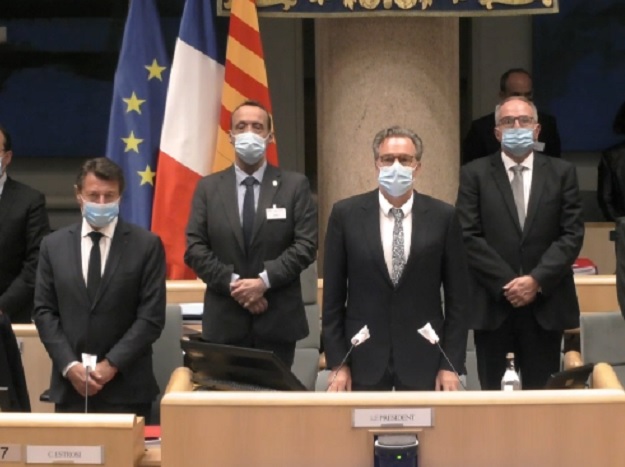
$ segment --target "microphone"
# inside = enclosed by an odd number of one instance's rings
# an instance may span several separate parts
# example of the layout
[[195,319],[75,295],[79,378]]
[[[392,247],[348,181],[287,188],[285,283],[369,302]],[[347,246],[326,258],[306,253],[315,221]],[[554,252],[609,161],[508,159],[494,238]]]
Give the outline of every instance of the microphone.
[[97,356],[92,354],[82,353],[81,357],[82,359],[82,363],[85,368],[85,413],[88,413],[88,383],[90,371],[96,367],[97,361]]
[[353,349],[358,346],[365,342],[370,336],[369,330],[366,324],[365,326],[358,331],[351,339],[351,346],[345,356],[342,360],[333,377],[328,387],[328,388],[332,386],[340,370],[346,362]]
[[422,328],[418,329],[418,333],[432,344],[436,344],[457,378],[464,390],[467,390],[458,373],[446,354],[439,342],[440,340],[437,334],[428,321]]

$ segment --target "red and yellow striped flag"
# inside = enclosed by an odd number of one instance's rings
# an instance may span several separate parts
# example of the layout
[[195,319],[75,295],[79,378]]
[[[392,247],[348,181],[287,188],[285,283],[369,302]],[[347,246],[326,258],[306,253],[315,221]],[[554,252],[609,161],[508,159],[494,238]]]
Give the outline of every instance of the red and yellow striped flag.
[[[220,127],[218,132],[216,156],[213,163],[212,172],[216,172],[230,166],[234,160],[234,150],[229,140],[230,122],[232,111],[245,100],[256,100],[266,107],[271,115],[271,107],[266,70],[256,7],[254,0],[233,0],[231,8],[225,67],[225,77],[222,94],[220,121]],[[267,159],[270,164],[278,165],[276,144],[270,144],[267,148]]]

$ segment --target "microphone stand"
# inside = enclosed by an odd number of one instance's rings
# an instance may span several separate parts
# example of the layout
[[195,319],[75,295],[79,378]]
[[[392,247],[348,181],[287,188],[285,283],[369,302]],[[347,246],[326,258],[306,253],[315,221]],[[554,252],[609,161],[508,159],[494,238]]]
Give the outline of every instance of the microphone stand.
[[353,344],[352,343],[350,348],[341,362],[334,375],[328,387],[328,388],[331,387],[334,383],[339,371],[340,371],[345,364],[352,351],[355,347],[357,345]]
[[86,367],[85,365],[85,414],[89,413],[88,412],[88,383],[90,368],[91,367],[87,365]]
[[465,385],[460,378],[460,377],[457,371],[451,362],[442,348],[439,342],[437,340],[436,344],[438,347],[441,353],[444,357],[447,362],[452,369],[456,376],[463,389],[466,391],[467,389]]

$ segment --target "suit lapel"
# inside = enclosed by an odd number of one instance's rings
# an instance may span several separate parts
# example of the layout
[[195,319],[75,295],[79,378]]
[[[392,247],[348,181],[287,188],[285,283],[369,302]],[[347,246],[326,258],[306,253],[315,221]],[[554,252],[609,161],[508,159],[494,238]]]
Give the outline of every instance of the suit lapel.
[[524,227],[524,235],[529,231],[534,220],[535,219],[541,197],[543,193],[547,177],[547,158],[535,153],[534,160],[531,186],[526,219]]
[[418,252],[425,236],[428,225],[426,218],[427,212],[427,208],[423,202],[422,194],[421,196],[415,191],[413,195],[412,220],[412,224],[411,241],[409,253],[403,272],[398,284],[399,286],[406,276],[406,271],[413,267],[419,258]]
[[[266,167],[262,182],[260,189],[259,198],[255,216],[252,236],[250,243],[254,241],[266,219],[266,210],[271,207],[275,196],[281,185],[281,171],[277,168],[268,164]],[[284,209],[287,206],[276,206]]]
[[119,219],[113,235],[112,242],[109,251],[99,289],[98,290],[93,305],[95,306],[105,291],[116,271],[124,254],[128,242],[128,238],[130,231],[129,226]]
[[374,189],[365,199],[361,207],[362,211],[362,223],[361,230],[364,234],[368,249],[372,256],[374,264],[379,268],[390,286],[393,287],[392,281],[384,258],[384,253],[381,236],[380,221],[379,191]]
[[236,179],[234,165],[222,172],[218,188],[221,200],[224,206],[224,213],[230,225],[232,231],[241,250],[241,251],[245,252],[245,248],[239,211],[238,200],[238,195],[236,183]]
[[519,222],[518,215],[512,192],[511,184],[502,161],[500,153],[492,156],[491,161],[491,173],[506,205],[508,212],[519,232],[521,234],[521,227]]
[[72,280],[77,284],[79,284],[79,289],[81,290],[85,300],[88,304],[89,299],[85,277],[83,275],[82,264],[81,241],[82,243],[81,232],[82,222],[81,222],[70,227],[68,234],[69,249],[67,249],[69,257],[68,259],[71,266],[69,269],[73,274]]

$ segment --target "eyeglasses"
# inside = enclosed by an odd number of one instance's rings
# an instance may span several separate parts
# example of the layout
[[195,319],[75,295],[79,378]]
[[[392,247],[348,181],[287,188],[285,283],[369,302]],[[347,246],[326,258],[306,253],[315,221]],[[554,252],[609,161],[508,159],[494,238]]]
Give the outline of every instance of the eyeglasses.
[[514,127],[516,121],[518,121],[520,127],[527,127],[532,126],[535,122],[535,118],[528,116],[521,116],[515,117],[509,116],[507,117],[502,117],[499,121],[498,126],[505,128],[510,128]]
[[83,201],[94,203],[103,203],[108,204],[117,201],[121,196],[117,193],[101,193],[103,194],[95,193],[86,193],[80,195]]
[[411,155],[403,154],[396,155],[388,154],[378,156],[378,162],[380,166],[390,166],[394,164],[395,160],[399,161],[402,166],[411,166],[416,162],[416,157]]

